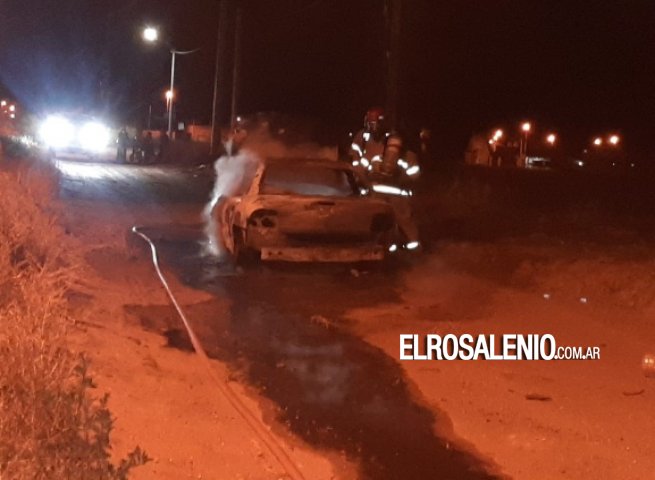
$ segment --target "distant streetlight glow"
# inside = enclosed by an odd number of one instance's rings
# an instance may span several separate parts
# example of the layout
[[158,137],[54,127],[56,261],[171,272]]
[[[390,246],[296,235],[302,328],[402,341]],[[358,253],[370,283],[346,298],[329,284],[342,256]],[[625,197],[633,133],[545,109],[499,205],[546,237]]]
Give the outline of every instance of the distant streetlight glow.
[[[167,132],[170,138],[172,133],[173,111],[173,103],[174,97],[173,93],[175,84],[175,71],[176,55],[186,55],[194,53],[199,49],[184,51],[180,51],[170,46],[171,60],[170,90],[166,94],[167,105],[168,127]],[[153,27],[146,27],[143,31],[143,39],[148,43],[156,43],[159,39],[159,32],[157,28]]]
[[523,133],[520,140],[519,152],[520,162],[525,167],[528,153],[528,137],[532,126],[530,122],[525,122],[521,125],[521,129]]
[[556,135],[551,133],[547,136],[546,140],[549,144],[554,145],[554,144],[556,140]]
[[0,103],[0,106],[3,107],[7,106],[7,102],[6,100],[2,100]]
[[493,140],[499,140],[497,139],[503,138],[502,137],[504,133],[501,129],[497,129],[495,133],[493,138],[495,139]]
[[609,138],[609,142],[613,145],[617,145],[620,141],[620,139],[618,135],[613,135]]
[[146,27],[143,31],[143,38],[146,42],[150,43],[154,43],[158,41],[159,37],[159,33],[157,29],[153,27]]
[[9,107],[9,111],[11,112],[15,112],[16,108],[15,105],[10,105]]
[[601,146],[602,144],[602,140],[599,136],[598,138],[594,139],[593,144],[596,146]]

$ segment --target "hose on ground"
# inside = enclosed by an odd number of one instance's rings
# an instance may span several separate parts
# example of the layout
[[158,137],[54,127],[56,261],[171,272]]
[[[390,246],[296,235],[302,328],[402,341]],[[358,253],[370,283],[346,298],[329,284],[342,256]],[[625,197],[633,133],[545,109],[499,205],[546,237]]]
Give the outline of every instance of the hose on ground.
[[305,480],[304,476],[285,450],[262,422],[256,418],[225,380],[221,379],[217,373],[212,367],[210,360],[192,328],[188,319],[174,295],[160,267],[156,246],[150,238],[140,231],[138,227],[134,226],[132,232],[144,240],[150,247],[152,258],[152,262],[160,281],[183,323],[196,353],[200,358],[218,389],[266,447],[291,480]]

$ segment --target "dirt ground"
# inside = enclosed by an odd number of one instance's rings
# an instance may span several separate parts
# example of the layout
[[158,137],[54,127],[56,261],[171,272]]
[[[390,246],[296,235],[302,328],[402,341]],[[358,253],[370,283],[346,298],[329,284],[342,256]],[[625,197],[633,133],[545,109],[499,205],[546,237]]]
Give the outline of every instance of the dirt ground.
[[[393,359],[399,358],[399,334],[450,333],[551,333],[561,345],[601,347],[600,361],[512,362],[400,362],[418,397],[450,420],[443,435],[479,454],[507,477],[521,479],[646,479],[655,471],[654,407],[655,379],[645,377],[639,365],[645,353],[655,353],[653,267],[655,263],[651,244],[628,230],[600,225],[605,243],[549,235],[531,227],[498,237],[493,235],[494,218],[471,221],[484,234],[472,241],[460,233],[433,239],[426,252],[403,272],[396,301],[349,311],[347,331],[384,350]],[[81,350],[89,352],[99,392],[111,392],[110,408],[116,417],[115,452],[118,457],[140,444],[154,460],[136,471],[134,478],[233,478],[268,479],[285,478],[281,467],[219,394],[195,355],[167,347],[165,336],[145,332],[124,305],[169,305],[144,252],[136,255],[127,248],[126,235],[131,224],[199,223],[198,206],[123,205],[79,200],[68,201],[62,210],[64,224],[83,249],[89,264],[85,285],[72,300],[86,314],[74,339]],[[255,415],[265,420],[297,465],[312,479],[357,478],[355,467],[338,455],[315,451],[277,425],[266,401],[249,388],[229,382]],[[174,290],[186,306],[208,300],[208,294],[190,289],[169,274]],[[221,378],[231,378],[225,365],[213,361],[213,367]],[[435,212],[439,227],[447,224],[443,212]],[[470,206],[452,197],[463,211]],[[453,230],[469,228],[463,224],[452,224]]]
[[[89,265],[83,286],[71,300],[77,311],[86,312],[72,338],[78,349],[87,353],[91,359],[92,371],[99,393],[110,392],[110,408],[115,418],[115,430],[112,436],[115,456],[120,459],[137,445],[141,446],[153,460],[135,470],[131,478],[140,479],[222,478],[229,479],[275,479],[288,478],[280,464],[221,392],[197,355],[168,347],[165,336],[146,332],[126,311],[124,305],[169,306],[169,301],[157,279],[145,251],[130,253],[125,241],[129,226],[140,222],[197,221],[196,210],[180,208],[175,211],[179,217],[171,218],[170,211],[156,207],[135,209],[113,205],[105,207],[83,201],[66,203],[63,221],[70,233],[83,244]],[[273,434],[299,469],[311,478],[320,479],[353,478],[346,460],[313,451],[278,426]],[[211,361],[219,378],[225,379],[251,413],[269,426],[272,420],[267,406],[248,389],[231,380],[226,367],[219,362]],[[169,275],[173,290],[182,304],[200,303],[208,298],[207,294],[186,288]]]
[[640,365],[644,353],[655,351],[652,305],[636,305],[636,299],[651,298],[655,287],[644,279],[652,278],[652,260],[610,257],[605,253],[538,244],[526,245],[525,240],[497,244],[442,244],[436,253],[406,274],[402,303],[349,312],[357,333],[395,358],[399,358],[399,335],[406,333],[470,334],[552,333],[560,345],[601,347],[600,361],[508,362],[495,361],[401,362],[408,376],[429,403],[450,416],[454,432],[492,460],[511,478],[550,479],[640,479],[651,478],[655,467],[655,445],[654,432],[655,380],[644,376]]
[[[645,377],[639,365],[644,354],[655,351],[652,322],[653,271],[648,249],[633,245],[615,248],[609,257],[606,248],[564,244],[541,236],[490,243],[444,242],[404,274],[401,302],[348,312],[353,331],[394,358],[399,358],[399,333],[552,333],[561,345],[601,347],[600,361],[521,362],[402,362],[403,368],[426,402],[449,416],[453,426],[449,434],[470,445],[511,478],[550,479],[556,478],[643,479],[655,472],[653,428],[654,380]],[[110,215],[93,228],[95,239],[103,239],[90,256],[99,292],[93,302],[98,311],[85,327],[80,347],[92,353],[100,389],[112,392],[112,409],[117,417],[117,455],[139,443],[156,459],[138,472],[136,478],[215,478],[211,472],[222,471],[221,478],[279,478],[279,468],[212,386],[195,356],[165,347],[165,338],[146,333],[118,307],[125,304],[167,304],[148,264],[122,252],[124,233],[115,227],[135,212],[116,212],[115,206]],[[312,472],[311,478],[355,478],[342,461],[309,451],[286,437],[299,463]],[[207,296],[175,282],[175,290],[188,304],[202,302]],[[83,218],[84,205],[77,205],[73,230],[89,230],[96,220]],[[177,219],[166,212],[160,220],[196,222],[192,207],[176,211]],[[265,416],[252,393],[239,389],[251,408]],[[152,223],[158,212],[140,212]],[[229,376],[224,366],[215,363],[220,375]]]

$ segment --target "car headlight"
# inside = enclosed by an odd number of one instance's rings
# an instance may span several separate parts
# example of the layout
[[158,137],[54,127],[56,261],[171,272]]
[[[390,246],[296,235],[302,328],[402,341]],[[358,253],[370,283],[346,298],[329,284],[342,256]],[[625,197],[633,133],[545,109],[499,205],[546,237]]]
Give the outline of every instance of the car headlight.
[[94,151],[100,151],[107,147],[110,141],[110,130],[104,125],[97,122],[88,122],[81,127],[78,134],[78,140],[80,144],[84,149]]
[[75,134],[75,129],[72,123],[63,117],[56,116],[52,116],[47,118],[41,126],[40,131],[41,137],[47,146],[53,148],[63,148],[68,146],[73,142]]

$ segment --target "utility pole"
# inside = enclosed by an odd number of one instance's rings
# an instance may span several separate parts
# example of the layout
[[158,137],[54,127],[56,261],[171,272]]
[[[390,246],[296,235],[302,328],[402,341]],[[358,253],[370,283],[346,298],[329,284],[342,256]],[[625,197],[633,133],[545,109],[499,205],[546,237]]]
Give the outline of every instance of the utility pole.
[[168,113],[168,123],[167,134],[170,139],[172,139],[173,104],[175,98],[174,89],[175,68],[176,58],[176,51],[173,49],[171,49],[171,64],[170,87],[170,97]]
[[233,59],[232,82],[231,116],[231,121],[234,125],[238,112],[239,94],[239,85],[241,65],[242,18],[242,9],[241,5],[238,5],[236,11],[234,34],[234,50]]
[[399,91],[401,59],[402,13],[403,15],[402,0],[387,0],[386,7],[386,13],[389,36],[389,42],[387,54],[387,95],[386,116],[389,126],[393,128],[396,127],[399,120]]
[[230,119],[229,108],[230,110],[229,72],[230,48],[231,44],[230,33],[232,29],[232,14],[234,10],[234,0],[220,0],[219,11],[219,19],[215,70],[211,144],[210,153],[214,155],[220,152],[221,148],[221,126],[227,123]]

